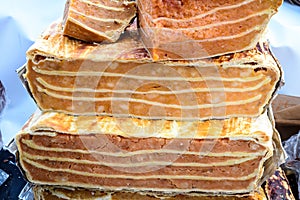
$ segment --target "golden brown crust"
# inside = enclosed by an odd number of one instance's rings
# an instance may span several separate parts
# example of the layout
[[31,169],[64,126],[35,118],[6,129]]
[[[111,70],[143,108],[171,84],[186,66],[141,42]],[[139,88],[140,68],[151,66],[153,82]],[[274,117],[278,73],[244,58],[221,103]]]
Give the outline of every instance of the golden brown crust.
[[269,147],[273,132],[272,125],[266,113],[263,114],[257,118],[238,117],[221,120],[193,121],[146,120],[131,118],[119,118],[100,116],[75,116],[57,112],[36,112],[27,123],[27,124],[20,133],[27,133],[35,135],[39,135],[40,132],[55,132],[64,134],[64,133],[73,135],[90,134],[102,134],[113,135],[132,138],[141,138],[145,139],[154,137],[155,138],[167,138],[171,139],[175,138],[180,139],[212,139],[229,138],[233,139],[246,138],[261,144],[265,144]]
[[107,193],[95,190],[90,190],[75,188],[64,188],[44,186],[35,186],[33,189],[36,200],[58,200],[66,198],[75,199],[73,198],[79,199],[83,199],[114,200],[163,200],[161,199],[168,200],[212,200],[210,199],[219,200],[267,200],[262,189],[260,189],[252,194],[248,195],[217,196],[213,196],[197,194],[185,195],[169,196],[165,196],[157,194],[138,193],[138,192],[134,193],[128,192],[115,192]]
[[[259,118],[232,118],[224,120],[200,121],[183,122],[177,121],[126,119],[122,118],[82,116],[73,116],[54,112],[34,115],[21,132],[17,135],[16,139],[20,155],[20,163],[30,181],[41,184],[60,185],[93,188],[101,188],[107,190],[127,189],[133,191],[151,191],[180,193],[213,191],[228,194],[249,192],[256,188],[265,167],[263,163],[273,155],[272,139],[273,129],[267,115],[263,115]],[[192,160],[190,155],[201,157]]]
[[259,44],[253,50],[207,59],[187,61],[152,62],[148,54],[134,32],[128,32],[119,42],[112,44],[88,44],[78,41],[72,40],[61,35],[61,26],[58,25],[49,29],[37,43],[27,52],[28,60],[26,77],[28,81],[30,90],[39,107],[43,110],[49,111],[54,110],[70,114],[91,115],[102,115],[120,117],[130,117],[151,119],[192,120],[221,118],[239,116],[256,117],[262,113],[271,99],[281,80],[281,72],[280,67],[273,58],[266,44]]
[[179,1],[175,2],[171,1],[142,0],[138,2],[140,24],[143,41],[150,52],[154,60],[193,59],[216,56],[245,50],[253,48],[262,36],[267,25],[272,15],[277,12],[278,7],[282,4],[282,0],[265,0],[261,1],[257,0],[221,1],[198,1],[194,2],[184,1]]
[[64,35],[74,38],[89,42],[115,42],[118,40],[122,33],[129,24],[136,14],[136,7],[135,2],[123,0],[124,1],[90,1],[68,0],[65,6],[65,11],[64,15],[63,24],[64,30],[63,31]]
[[[27,57],[37,62],[40,60],[34,56],[45,56],[45,58],[51,58],[65,60],[65,59],[72,60],[79,60],[110,61],[114,61],[119,60],[124,62],[129,60],[139,62],[146,60],[147,62],[151,62],[150,56],[145,49],[137,34],[137,29],[128,29],[129,31],[125,32],[123,37],[117,43],[101,44],[94,44],[86,43],[68,38],[63,36],[63,28],[61,22],[55,22],[46,29],[41,36],[27,51]],[[196,62],[200,67],[211,63],[223,65],[223,64],[234,63],[238,64],[247,62],[248,61],[255,61],[260,64],[263,62],[262,58],[273,60],[268,56],[270,53],[266,45],[264,48],[260,43],[256,43],[254,47],[246,51],[238,52],[231,54],[225,54],[221,56],[203,59],[185,60],[179,60],[165,61],[162,63],[169,63],[174,65],[177,63],[191,65]],[[118,50],[118,51],[114,53],[113,49]],[[95,57],[97,53],[99,57]]]

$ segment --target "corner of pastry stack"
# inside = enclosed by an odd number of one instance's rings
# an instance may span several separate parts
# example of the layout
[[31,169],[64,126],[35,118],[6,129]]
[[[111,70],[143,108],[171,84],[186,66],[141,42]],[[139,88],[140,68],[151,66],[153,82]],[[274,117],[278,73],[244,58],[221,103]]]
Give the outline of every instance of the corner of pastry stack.
[[210,57],[246,50],[254,48],[257,43],[263,34],[271,17],[275,14],[282,3],[282,0],[240,0],[230,1],[218,0],[204,1],[200,0],[196,1],[184,0],[164,0],[160,1],[154,0],[138,0],[138,6],[140,30],[145,45],[150,52],[154,60],[192,59]]
[[136,4],[134,1],[126,0],[120,0],[116,1],[110,0],[108,1],[104,0],[67,0],[65,7],[65,11],[63,21],[64,27],[63,25],[64,34],[70,37],[89,42],[116,42],[127,27],[136,15]]

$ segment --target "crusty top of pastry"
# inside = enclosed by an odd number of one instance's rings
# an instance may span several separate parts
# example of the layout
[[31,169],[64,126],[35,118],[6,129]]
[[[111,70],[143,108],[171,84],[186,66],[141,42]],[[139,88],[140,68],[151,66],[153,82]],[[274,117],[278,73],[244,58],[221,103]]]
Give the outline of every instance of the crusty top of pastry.
[[271,122],[266,112],[257,118],[235,117],[222,120],[190,121],[149,120],[133,118],[119,118],[104,116],[75,116],[57,112],[36,112],[24,127],[21,132],[33,134],[49,134],[55,136],[56,133],[65,133],[73,135],[84,134],[108,134],[117,135],[125,137],[148,138],[152,137],[161,138],[213,139],[224,138],[229,138],[233,140],[251,140],[268,147],[272,146],[271,141],[272,141],[273,129]]
[[[61,23],[56,22],[52,24],[30,48],[27,52],[27,58],[33,60],[33,62],[38,63],[41,59],[74,60],[90,60],[98,62],[102,61],[135,62],[152,62],[150,55],[144,47],[139,37],[138,31],[134,28],[129,28],[127,32],[123,34],[119,41],[115,43],[87,43],[64,36],[63,35],[63,31]],[[269,50],[267,42],[260,42],[254,49],[246,51],[209,58],[196,60],[162,61],[165,65],[174,66],[172,65],[195,66],[221,65],[223,67],[229,67],[235,65],[242,67],[250,67],[257,68],[257,64],[262,64],[267,65],[275,70],[279,71],[278,63],[275,62],[273,57]]]

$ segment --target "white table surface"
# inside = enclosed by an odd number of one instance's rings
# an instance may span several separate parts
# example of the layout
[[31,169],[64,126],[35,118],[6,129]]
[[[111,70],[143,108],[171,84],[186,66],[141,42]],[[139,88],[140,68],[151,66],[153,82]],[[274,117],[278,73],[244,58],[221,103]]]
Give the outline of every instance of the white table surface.
[[[5,86],[8,101],[5,109],[0,119],[0,126],[4,143],[5,144],[9,142],[21,128],[31,115],[37,108],[34,102],[30,97],[19,79],[15,71],[26,62],[25,52],[33,42],[50,23],[62,17],[64,8],[65,1],[61,0],[39,1],[41,0],[8,0],[1,3],[0,10],[0,79]],[[272,18],[269,26],[268,37],[271,43],[272,48],[275,55],[279,60],[283,68],[285,75],[284,75],[286,84],[278,93],[296,96],[300,96],[300,8],[286,3],[284,3],[277,14]]]

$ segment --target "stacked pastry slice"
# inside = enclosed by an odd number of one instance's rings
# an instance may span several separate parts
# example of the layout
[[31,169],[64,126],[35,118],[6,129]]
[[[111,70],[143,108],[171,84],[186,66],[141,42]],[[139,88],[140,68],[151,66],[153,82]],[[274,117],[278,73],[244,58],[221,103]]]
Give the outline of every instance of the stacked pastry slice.
[[232,118],[224,120],[198,121],[186,122],[155,120],[157,121],[124,118],[81,116],[72,116],[54,112],[45,112],[38,116],[34,115],[25,128],[18,134],[17,139],[20,152],[20,160],[27,177],[30,181],[41,184],[73,186],[107,190],[151,191],[173,193],[203,192],[245,193],[255,190],[263,174],[265,161],[273,155],[272,137],[273,129],[266,113],[258,118]]
[[208,59],[179,61],[153,62],[137,36],[136,30],[130,31],[116,43],[110,44],[89,44],[76,41],[63,36],[61,24],[57,24],[50,27],[36,43],[26,52],[28,57],[26,78],[29,84],[30,90],[39,107],[43,110],[52,111],[53,110],[76,115],[103,115],[119,117],[135,117],[147,119],[193,120],[223,118],[232,116],[255,117],[263,113],[280,83],[282,74],[280,67],[270,52],[267,43],[258,43],[255,49]]
[[198,1],[185,0],[173,1],[138,0],[138,8],[140,19],[140,24],[143,41],[148,49],[149,49],[154,60],[193,59],[216,56],[254,48],[264,33],[271,17],[276,13],[278,8],[282,4],[282,0],[244,0],[226,1],[222,0]]
[[102,192],[98,190],[89,190],[77,188],[69,188],[65,187],[63,188],[59,187],[47,186],[35,186],[34,189],[34,193],[38,200],[42,200],[65,199],[78,199],[101,200],[158,200],[162,199],[169,200],[212,200],[210,199],[219,200],[267,200],[267,199],[262,189],[252,194],[236,196],[237,195],[209,196],[200,195],[188,196],[181,195],[169,196],[154,196],[150,193],[143,193],[143,194],[128,192]]
[[[80,195],[89,193],[98,194],[104,199],[204,199],[214,195],[224,199],[264,199],[264,195],[260,192],[261,184],[281,162],[282,150],[276,132],[270,119],[272,114],[268,107],[282,81],[282,71],[276,59],[271,53],[267,42],[247,41],[254,44],[250,49],[244,50],[248,45],[235,49],[234,53],[212,57],[177,60],[171,59],[156,61],[152,59],[153,53],[149,47],[144,45],[137,29],[131,27],[113,43],[87,43],[81,40],[76,40],[69,32],[71,24],[78,35],[90,34],[91,30],[84,25],[95,20],[108,23],[115,15],[109,14],[124,9],[116,6],[123,2],[70,0],[66,11],[65,21],[52,24],[28,51],[24,78],[30,93],[41,111],[34,114],[16,136],[19,153],[19,163],[29,181],[37,185],[36,194],[38,198],[49,195],[55,199],[69,194],[68,190],[75,190],[74,195]],[[213,1],[209,7],[207,13],[221,12],[224,18],[226,9],[242,7],[249,11],[251,6],[257,5],[257,1],[239,1],[235,4]],[[262,1],[259,7],[263,20],[257,23],[266,22],[278,6],[278,1]],[[151,20],[145,12],[140,12],[139,22],[144,32],[143,22]],[[139,1],[140,10],[149,9],[146,1]],[[103,8],[108,11],[107,21],[96,17],[104,13]],[[256,13],[252,14],[243,17],[254,21]],[[189,46],[183,46],[194,52],[200,50]],[[88,12],[95,12],[93,18],[88,17]],[[258,34],[264,29],[258,24],[259,28]],[[84,13],[83,18],[74,14]],[[160,1],[165,5],[172,1]],[[192,24],[199,20],[193,17]],[[190,3],[195,1],[186,1],[188,8]],[[119,18],[126,18],[127,12]],[[85,19],[89,21],[76,22]]]
[[[280,82],[281,76],[280,68],[265,46],[258,45],[256,49],[210,60],[202,60],[190,62],[186,65],[181,62],[158,63],[159,65],[148,65],[155,72],[152,77],[141,74],[147,72],[141,64],[152,64],[146,52],[140,45],[139,41],[130,34],[116,44],[104,45],[91,45],[71,40],[62,35],[58,24],[54,26],[29,50],[26,77],[33,96],[43,111],[41,115],[34,115],[16,137],[19,149],[20,163],[28,179],[32,182],[38,184],[82,187],[107,191],[118,190],[137,192],[150,192],[176,194],[189,194],[195,192],[238,194],[248,193],[257,190],[266,166],[265,162],[274,155],[272,141],[273,127],[266,114],[257,117],[233,117],[226,119],[202,121],[201,116],[197,118],[184,115],[184,108],[207,105],[200,101],[203,94],[207,95],[215,93],[221,99],[224,94],[230,98],[242,98],[236,107],[228,101],[223,102],[215,98],[210,103],[211,107],[221,105],[226,112],[204,113],[204,117],[215,118],[233,115],[257,115],[262,114]],[[143,97],[148,95],[172,104],[162,103],[158,106],[167,109],[169,104],[174,106],[172,93],[166,95],[168,87],[158,89],[161,83],[154,81],[159,78],[169,78],[173,82],[194,84],[193,80],[205,80],[210,78],[225,85],[225,88],[202,86],[200,82],[194,85],[200,94],[195,93],[195,105],[177,105],[182,116],[170,111],[167,115],[154,115],[155,120],[139,103],[147,102]],[[120,113],[106,107],[113,106],[113,98],[132,101],[136,110]],[[141,89],[131,90],[117,87],[117,83],[122,83],[118,74],[122,74],[129,85],[142,85]],[[162,70],[165,68],[172,69],[178,74],[183,74],[183,81],[179,82],[180,76],[170,76]],[[252,107],[248,106],[249,94],[259,98]],[[89,109],[88,104],[96,106],[96,116],[84,110]],[[170,92],[187,94],[194,89],[192,85],[187,91],[181,89]],[[142,68],[137,74],[127,74],[127,72],[136,68]],[[98,74],[96,85],[87,81],[93,80],[93,74]],[[108,56],[112,51],[119,55],[115,60]],[[221,76],[214,79],[215,74],[214,63]],[[197,69],[204,71],[199,75],[188,71]],[[252,93],[245,89],[250,84],[254,84]],[[155,105],[156,99],[151,98],[147,101]],[[118,111],[124,104],[119,103],[115,105]],[[121,97],[128,92],[134,95]],[[201,110],[191,114],[202,114]],[[189,98],[181,101],[187,104]],[[137,119],[138,114],[143,118],[149,119]],[[142,82],[147,78],[152,82]],[[139,98],[135,97],[135,90]],[[107,99],[108,103],[101,99]],[[144,100],[139,102],[135,99]]]
[[116,42],[119,38],[124,30],[135,16],[136,14],[136,7],[135,2],[131,1],[123,0],[118,1],[80,0],[67,0],[65,8],[64,19],[64,34],[71,37],[89,42]]

